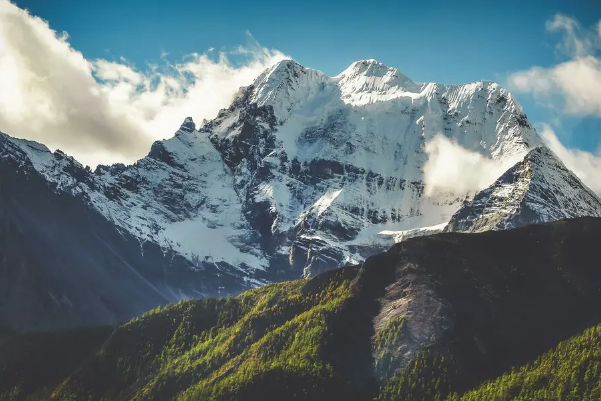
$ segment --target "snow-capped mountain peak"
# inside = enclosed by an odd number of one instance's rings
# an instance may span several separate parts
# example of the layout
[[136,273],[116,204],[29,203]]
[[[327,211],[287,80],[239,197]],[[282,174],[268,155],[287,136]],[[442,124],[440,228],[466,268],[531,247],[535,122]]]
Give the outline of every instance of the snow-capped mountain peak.
[[246,212],[266,241],[277,249],[278,255],[288,253],[291,266],[309,275],[317,273],[326,266],[359,260],[375,250],[386,248],[378,233],[382,231],[403,231],[447,222],[465,198],[465,193],[444,193],[428,199],[424,198],[423,168],[427,160],[424,145],[438,134],[454,139],[462,147],[499,161],[523,157],[531,147],[540,145],[540,139],[509,92],[494,83],[484,81],[462,85],[448,85],[414,82],[396,70],[373,60],[358,61],[335,78],[289,60],[280,63],[263,73],[229,109],[222,111],[215,121],[203,127],[234,173],[238,193],[243,195]]
[[374,59],[367,59],[354,62],[340,74],[333,78],[350,80],[361,76],[366,77],[371,77],[378,78],[387,77],[395,79],[398,79],[398,82],[412,82],[409,78],[400,72],[395,68],[389,67]]
[[406,92],[415,92],[420,85],[417,85],[406,76],[394,68],[390,68],[375,60],[371,59],[369,60],[357,61],[336,77],[344,98],[351,100],[354,94],[375,92],[383,95],[392,92],[401,92],[404,88]]
[[455,213],[444,231],[467,232],[476,232],[508,229],[530,224],[539,223],[568,218],[588,216],[601,217],[601,200],[568,169],[551,150],[544,146],[539,146],[530,151],[524,158],[508,170],[488,188],[482,191]]
[[[493,82],[481,82],[459,85],[414,82],[399,72],[374,60],[357,61],[335,78],[286,59],[261,74],[250,87],[241,88],[232,104],[211,121],[204,121],[197,130],[193,120],[187,117],[172,138],[154,143],[147,156],[132,165],[99,166],[93,173],[62,153],[52,153],[44,146],[0,136],[0,166],[9,159],[20,168],[37,171],[54,191],[74,198],[142,245],[150,243],[166,255],[177,255],[193,265],[191,274],[219,272],[220,284],[232,279],[237,285],[231,292],[270,281],[308,276],[363,259],[390,246],[392,239],[380,232],[401,233],[403,238],[439,230],[461,206],[467,194],[451,192],[424,197],[424,167],[428,159],[424,145],[440,133],[468,150],[499,161],[522,156],[542,142],[510,93]],[[202,294],[225,294],[228,288],[205,288]],[[199,295],[183,291],[183,296]]]
[[254,81],[249,101],[260,106],[271,106],[274,110],[275,115],[279,122],[286,120],[289,114],[301,108],[313,98],[320,96],[334,88],[332,80],[319,71],[305,68],[293,60],[283,60],[265,71]]

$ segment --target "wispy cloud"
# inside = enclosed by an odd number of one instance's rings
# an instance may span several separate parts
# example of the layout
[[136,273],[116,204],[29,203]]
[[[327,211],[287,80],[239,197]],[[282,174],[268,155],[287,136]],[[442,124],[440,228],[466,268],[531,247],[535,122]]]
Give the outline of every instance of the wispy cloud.
[[[565,15],[557,14],[553,20],[547,22],[546,26],[547,32],[562,32],[562,38],[556,46],[556,54],[564,60],[550,67],[534,66],[527,70],[514,73],[509,76],[509,87],[515,91],[532,94],[541,105],[555,109],[560,115],[601,117],[601,58],[599,54],[601,47],[601,19],[593,28],[582,27],[578,21]],[[539,133],[549,148],[588,186],[601,196],[601,182],[598,178],[601,174],[601,150],[591,152],[565,147],[549,124],[543,124],[543,129]],[[561,118],[555,118],[551,123],[556,127],[561,127]],[[599,135],[599,132],[591,132],[590,135]]]
[[590,115],[601,117],[601,60],[597,54],[601,47],[601,21],[592,28],[583,28],[575,19],[562,15],[556,15],[554,19],[546,23],[546,27],[549,32],[561,32],[563,36],[556,49],[559,54],[568,58],[563,61],[551,67],[534,66],[527,70],[511,74],[508,79],[510,88],[516,91],[531,94],[544,106],[555,108],[571,115],[581,116]]
[[[239,87],[247,85],[266,68],[287,57],[281,52],[264,48],[249,35],[247,44],[231,51],[215,54],[211,49],[201,54],[191,54],[179,63],[169,63],[166,51],[161,54],[162,64],[138,69],[122,57],[119,61],[88,60],[68,43],[68,34],[54,32],[45,21],[32,15],[6,0],[0,0],[0,130],[14,136],[35,140],[70,153],[83,162],[93,166],[99,163],[131,162],[144,155],[154,140],[171,136],[185,117],[192,116],[197,122],[214,117],[221,108],[226,107]],[[244,55],[242,63],[233,63],[231,59]]]
[[466,193],[481,190],[489,186],[508,169],[520,160],[520,156],[499,161],[491,159],[479,153],[470,151],[462,147],[455,141],[439,134],[425,143],[425,151],[428,158],[424,168],[425,196],[434,195],[438,191],[450,191],[454,193]]

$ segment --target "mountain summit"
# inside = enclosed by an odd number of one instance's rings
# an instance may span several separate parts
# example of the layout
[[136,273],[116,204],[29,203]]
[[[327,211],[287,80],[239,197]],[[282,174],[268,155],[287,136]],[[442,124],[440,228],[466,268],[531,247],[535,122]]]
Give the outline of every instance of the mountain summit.
[[466,194],[454,193],[424,199],[423,168],[427,160],[424,144],[441,132],[465,148],[496,160],[525,155],[531,147],[543,144],[534,129],[528,122],[519,104],[509,92],[492,82],[479,82],[463,85],[445,85],[413,82],[397,71],[373,60],[355,62],[338,77],[330,77],[318,71],[305,68],[287,59],[261,74],[251,86],[243,90],[230,108],[222,111],[214,121],[202,127],[231,170],[249,222],[260,233],[264,250],[270,254],[270,262],[279,266],[287,264],[291,270],[309,276],[342,264],[358,262],[385,245],[378,242],[377,233],[383,230],[402,230],[445,223],[459,207]]

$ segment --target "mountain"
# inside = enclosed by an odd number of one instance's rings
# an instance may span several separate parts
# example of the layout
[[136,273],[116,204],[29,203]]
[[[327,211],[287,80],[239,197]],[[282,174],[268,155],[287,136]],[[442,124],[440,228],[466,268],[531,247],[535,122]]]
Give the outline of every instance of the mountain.
[[242,92],[232,106],[199,130],[207,133],[231,169],[249,221],[261,235],[264,250],[276,266],[287,265],[293,271],[308,276],[348,263],[360,262],[366,257],[389,246],[391,242],[382,242],[377,233],[384,230],[401,230],[433,225],[448,221],[465,197],[464,193],[440,193],[436,196],[424,198],[423,168],[427,160],[424,149],[425,143],[439,133],[455,139],[459,145],[496,160],[525,155],[530,148],[542,143],[515,98],[492,81],[462,85],[445,85],[413,82],[397,70],[372,60],[356,62],[337,77],[330,77],[289,60],[281,62],[258,77],[254,84]]
[[601,200],[588,188],[546,147],[537,147],[529,152],[523,159],[506,172],[489,187],[479,193],[454,214],[444,231],[469,232],[510,229],[524,225],[584,216],[601,217]]
[[[247,276],[222,273],[216,265],[206,264],[199,267],[180,255],[149,241],[144,242],[116,225],[89,205],[90,195],[80,189],[87,188],[114,193],[108,185],[98,186],[89,172],[72,159],[60,152],[50,153],[44,146],[2,135],[0,139],[0,324],[16,330],[45,330],[104,324],[116,325],[159,305],[185,298],[181,293],[219,295],[218,289],[225,287],[241,290],[246,287]],[[34,163],[44,166],[53,166],[57,170],[41,170],[51,178],[39,173]]]
[[[99,166],[93,171],[60,151],[51,152],[43,145],[0,134],[0,168],[16,185],[4,185],[0,207],[4,207],[6,221],[22,230],[24,248],[5,264],[5,286],[0,288],[0,323],[20,330],[73,327],[84,324],[114,324],[158,305],[188,298],[233,295],[262,284],[312,276],[344,265],[361,263],[365,258],[391,247],[394,236],[379,234],[404,231],[406,237],[433,231],[423,229],[447,222],[471,194],[439,191],[430,196],[424,196],[425,143],[441,133],[466,149],[500,162],[524,157],[530,150],[543,144],[512,94],[489,80],[457,86],[415,82],[396,70],[373,60],[358,61],[334,78],[286,59],[264,72],[249,86],[240,90],[229,108],[221,110],[216,118],[197,127],[189,117],[171,139],[154,142],[147,156],[132,165]],[[63,313],[66,309],[70,317],[64,321],[34,319],[39,314]],[[53,225],[41,232],[36,222],[50,219]],[[28,265],[27,274],[15,275],[13,266]],[[111,277],[129,277],[111,289]],[[90,313],[99,304],[102,312]]]
[[[601,302],[601,274],[596,257],[596,245],[601,234],[601,218],[579,218],[503,231],[472,234],[447,233],[404,240],[385,253],[368,258],[364,264],[330,271],[312,278],[262,286],[234,297],[184,301],[157,309],[116,328],[110,335],[101,327],[94,338],[89,331],[65,334],[73,344],[61,341],[57,334],[5,335],[14,352],[0,354],[0,392],[34,396],[28,399],[84,399],[278,400],[439,400],[460,395],[478,386],[498,399],[515,399],[520,389],[542,395],[541,388],[564,392],[569,401],[598,387],[601,371],[594,369],[598,329],[591,330],[537,359],[559,343],[601,322],[601,309],[590,306]],[[16,354],[44,344],[45,335],[72,361],[82,361],[68,373],[50,375],[52,364],[41,364],[53,351],[41,346],[38,355],[20,359]],[[506,373],[511,381],[484,383]],[[551,375],[553,364],[561,367],[557,377]],[[467,394],[465,400],[487,399]],[[523,370],[511,369],[531,363]],[[497,398],[503,391],[508,398]]]

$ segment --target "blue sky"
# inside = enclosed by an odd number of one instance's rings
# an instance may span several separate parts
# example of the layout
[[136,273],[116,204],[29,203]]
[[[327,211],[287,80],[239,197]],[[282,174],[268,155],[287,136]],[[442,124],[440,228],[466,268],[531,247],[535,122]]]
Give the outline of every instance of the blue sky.
[[[564,99],[566,105],[573,103],[575,94],[566,92],[572,69],[567,69],[562,82],[555,82],[554,74],[558,68],[583,59],[583,54],[563,54],[556,46],[565,39],[566,26],[551,31],[545,26],[560,14],[582,26],[572,36],[584,43],[584,30],[594,35],[601,18],[601,0],[547,0],[538,2],[521,0],[487,1],[403,1],[353,2],[306,0],[302,2],[272,1],[208,1],[107,0],[100,2],[73,0],[12,0],[13,4],[48,22],[50,28],[58,32],[67,32],[70,49],[52,55],[73,61],[72,52],[81,52],[87,61],[101,59],[123,63],[122,56],[140,70],[164,62],[163,53],[171,63],[179,63],[186,54],[206,52],[209,48],[228,50],[248,42],[247,31],[265,48],[275,49],[308,67],[315,68],[334,76],[356,60],[373,58],[398,69],[414,80],[447,83],[461,83],[490,79],[507,86],[513,73],[532,79],[521,80],[521,91],[515,92],[531,122],[550,124],[564,146],[597,153],[601,136],[601,101],[596,102],[590,85],[587,97],[581,97],[581,110],[566,111],[564,106],[545,107],[541,105],[554,95]],[[587,67],[601,83],[601,32],[598,38],[587,45]],[[155,114],[149,120],[164,131],[172,132],[173,121],[179,121],[180,115],[163,128]],[[581,74],[580,87],[587,89],[586,74]],[[587,99],[600,106],[596,109],[586,106]],[[544,67],[534,75],[527,75],[536,66]],[[91,116],[92,125],[106,116]],[[58,91],[65,82],[57,82],[51,90]],[[163,99],[160,107],[178,103]],[[25,52],[17,43],[12,49],[19,53]],[[119,138],[126,128],[113,129]],[[40,50],[49,41],[40,38]],[[188,107],[199,107],[188,101]],[[121,141],[121,150],[128,143]]]
[[[354,2],[307,0],[300,2],[276,1],[206,1],[108,0],[101,2],[70,0],[17,0],[15,4],[48,21],[54,30],[68,32],[71,45],[89,59],[103,58],[111,60],[125,57],[139,67],[160,61],[161,54],[167,51],[169,60],[180,60],[182,56],[195,52],[201,53],[210,48],[227,49],[246,42],[245,32],[249,31],[263,46],[280,50],[306,66],[319,69],[330,75],[335,75],[358,59],[374,58],[401,71],[414,80],[447,83],[461,83],[485,79],[504,83],[508,73],[536,66],[550,66],[559,61],[554,47],[560,35],[545,32],[545,23],[558,12],[576,18],[585,27],[594,25],[601,17],[601,0],[548,0],[537,2],[519,0],[489,1],[402,1]],[[562,125],[557,131],[565,145],[591,150],[598,147],[601,124],[597,118],[571,118],[563,116]],[[518,96],[532,122],[550,121],[557,113],[540,107],[527,94]]]
[[319,69],[331,76],[339,73],[352,62],[360,59],[373,58],[399,69],[414,80],[459,83],[483,79],[495,80],[507,72],[537,65],[549,65],[557,61],[553,49],[556,37],[545,33],[544,24],[559,12],[576,18],[585,26],[594,25],[601,17],[601,2],[597,0],[549,0],[534,2],[521,0],[487,1],[394,1],[362,2],[310,0],[299,2],[277,1],[207,1],[107,0],[100,2],[73,0],[16,0],[15,4],[48,21],[54,30],[69,32],[71,45],[89,58],[125,57],[138,65],[159,60],[162,50],[175,59],[193,52],[203,52],[209,48],[229,48],[244,42],[247,29],[264,46],[281,50],[306,66]]

